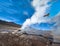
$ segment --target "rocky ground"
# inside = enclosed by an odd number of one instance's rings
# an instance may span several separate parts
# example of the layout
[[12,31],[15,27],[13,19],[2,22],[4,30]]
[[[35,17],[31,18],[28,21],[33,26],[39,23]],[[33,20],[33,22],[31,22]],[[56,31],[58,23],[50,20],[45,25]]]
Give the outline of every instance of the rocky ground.
[[[0,19],[0,46],[56,46],[60,46],[60,44],[53,44],[51,45],[51,41],[47,38],[50,37],[50,33],[49,35],[50,31],[47,35],[45,34],[44,33],[44,37],[36,35],[30,35],[26,34],[14,33],[12,35],[12,32],[18,32],[19,31],[21,26],[10,22],[1,21]],[[8,32],[10,33],[5,33]]]
[[22,34],[18,34],[6,33],[0,33],[0,46],[45,46],[50,45],[50,44],[49,40],[40,36],[30,35]]
[[60,46],[60,44],[51,44],[51,42],[47,37],[37,36],[39,35],[34,35],[22,34],[18,33],[14,34],[10,33],[0,33],[0,46]]

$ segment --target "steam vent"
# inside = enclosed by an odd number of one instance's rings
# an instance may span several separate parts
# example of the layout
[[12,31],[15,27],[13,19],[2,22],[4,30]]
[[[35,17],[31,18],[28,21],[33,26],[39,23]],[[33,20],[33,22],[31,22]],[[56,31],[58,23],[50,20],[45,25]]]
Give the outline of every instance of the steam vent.
[[[44,36],[40,35],[35,35],[23,33],[24,34],[17,33],[21,27],[21,25],[16,24],[12,22],[8,22],[0,20],[0,46],[58,46],[60,45],[55,45],[52,43],[53,39],[51,40],[48,38],[49,36],[50,35],[46,36],[48,35]],[[14,32],[16,33],[11,33]],[[21,31],[21,30],[20,29],[20,31]]]
[[60,46],[60,0],[0,0],[0,46]]

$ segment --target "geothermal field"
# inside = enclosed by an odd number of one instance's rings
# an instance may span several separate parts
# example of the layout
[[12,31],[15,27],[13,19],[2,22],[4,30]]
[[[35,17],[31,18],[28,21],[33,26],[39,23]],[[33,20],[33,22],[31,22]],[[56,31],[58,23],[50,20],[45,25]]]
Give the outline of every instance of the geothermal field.
[[[41,35],[31,34],[29,34],[25,32],[21,32],[20,27],[21,29],[21,25],[18,25],[14,23],[10,22],[8,22],[0,20],[0,46],[59,46],[60,44],[57,40],[57,43],[56,40],[54,44],[54,40],[53,35],[49,34],[52,32],[48,31],[50,32],[45,32],[45,34]],[[33,30],[34,32],[34,29]],[[39,31],[39,33],[40,33],[40,32]],[[60,41],[60,38],[59,39]],[[44,32],[43,32],[43,33],[44,33]]]
[[0,0],[0,46],[60,46],[60,0]]

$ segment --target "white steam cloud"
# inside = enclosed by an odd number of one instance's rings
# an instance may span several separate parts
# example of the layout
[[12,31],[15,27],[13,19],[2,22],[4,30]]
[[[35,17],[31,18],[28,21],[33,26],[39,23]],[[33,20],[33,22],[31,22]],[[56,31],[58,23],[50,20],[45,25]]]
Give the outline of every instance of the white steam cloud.
[[55,22],[54,26],[51,28],[55,31],[53,31],[54,35],[60,35],[60,12],[58,12],[56,16],[53,16],[55,17],[50,20],[51,24],[53,22]]
[[47,20],[45,16],[45,18],[43,17],[46,13],[47,9],[50,7],[50,3],[49,5],[47,4],[51,1],[49,0],[33,0],[31,4],[33,4],[31,5],[35,8],[35,12],[30,19],[27,19],[24,23],[21,29],[24,29],[32,24],[44,22],[48,21]]

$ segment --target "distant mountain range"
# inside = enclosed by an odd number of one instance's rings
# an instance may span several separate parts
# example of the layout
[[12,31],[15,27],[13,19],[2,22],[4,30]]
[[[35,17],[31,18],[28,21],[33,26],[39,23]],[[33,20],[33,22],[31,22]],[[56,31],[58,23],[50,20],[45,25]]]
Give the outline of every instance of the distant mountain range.
[[6,25],[16,27],[20,27],[22,26],[13,22],[9,22],[1,20],[0,21],[0,25]]
[[21,25],[19,25],[13,22],[9,22],[1,20],[0,21],[0,32],[4,33],[11,32],[18,32],[19,29],[20,31]]

